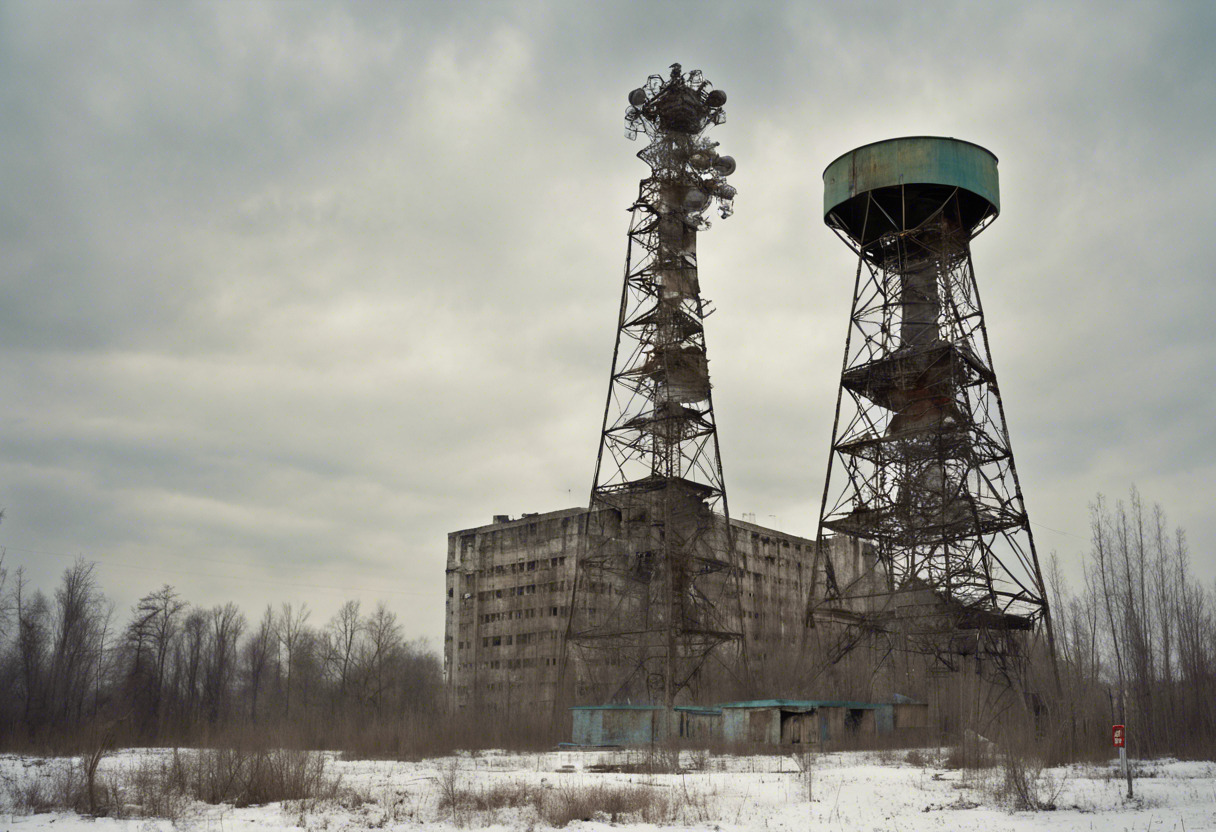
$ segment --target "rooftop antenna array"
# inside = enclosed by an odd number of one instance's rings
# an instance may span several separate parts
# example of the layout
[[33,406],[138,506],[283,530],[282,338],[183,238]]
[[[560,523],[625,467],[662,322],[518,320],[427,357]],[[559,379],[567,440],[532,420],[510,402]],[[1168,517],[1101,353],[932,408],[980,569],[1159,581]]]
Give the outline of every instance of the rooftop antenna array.
[[[859,256],[819,525],[818,564],[812,574],[827,584],[811,589],[807,625],[818,630],[826,664],[836,663],[867,637],[935,658],[938,670],[956,670],[969,661],[985,676],[1021,686],[1030,637],[1046,632],[1054,669],[1054,642],[1044,583],[1014,460],[971,257],[970,241],[999,214],[997,158],[980,146],[949,138],[909,137],[862,146],[838,158],[825,170],[825,223]],[[834,548],[823,544],[829,535],[842,535],[863,543],[872,554],[859,571],[833,562]]]
[[705,214],[715,206],[723,219],[731,214],[735,189],[726,182],[736,163],[703,134],[709,127],[725,122],[726,93],[713,88],[698,69],[687,73],[674,63],[667,78],[656,74],[630,93],[624,122],[629,140],[643,133],[650,143],[636,155],[651,168],[633,203],[615,349],[583,543],[578,562],[561,675],[572,669],[575,700],[597,704],[626,703],[673,706],[711,658],[722,658],[724,644],[742,645],[737,573],[708,372],[704,323],[708,310],[697,279],[697,231],[710,226]]

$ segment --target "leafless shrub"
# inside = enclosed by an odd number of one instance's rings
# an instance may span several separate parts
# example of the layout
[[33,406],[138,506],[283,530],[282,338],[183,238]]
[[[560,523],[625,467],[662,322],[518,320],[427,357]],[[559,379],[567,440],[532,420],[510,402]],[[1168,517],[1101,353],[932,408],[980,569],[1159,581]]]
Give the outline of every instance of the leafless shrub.
[[710,754],[708,749],[702,748],[694,749],[689,753],[687,760],[687,767],[689,771],[703,772],[709,770],[710,760]]
[[463,800],[463,793],[459,780],[459,770],[457,760],[453,759],[440,773],[436,780],[439,791],[439,807],[441,811],[446,810],[450,812],[453,820],[459,823],[457,816],[462,806]]
[[171,765],[165,761],[146,758],[137,765],[127,770],[121,778],[124,800],[131,813],[144,817],[164,818],[176,822],[186,813],[191,801],[182,788],[175,784],[167,775]]
[[102,755],[98,753],[77,760],[65,759],[51,761],[46,766],[49,770],[28,778],[13,778],[4,784],[5,802],[14,814],[36,814],[54,811],[68,811],[95,816],[122,816],[124,808],[121,789],[116,781],[97,777],[97,767]]
[[34,777],[24,777],[6,778],[4,785],[5,806],[11,813],[23,815],[38,814],[55,810],[58,806],[53,795],[55,791],[52,787],[52,777],[58,777],[58,771],[48,775],[40,774]]
[[1045,765],[1043,755],[1029,742],[1018,743],[1011,742],[1004,745],[1000,755],[1000,761],[1003,777],[997,781],[993,793],[994,800],[1014,811],[1028,810],[1033,811],[1055,810],[1060,795],[1066,783],[1065,779],[1052,774]]
[[992,769],[997,763],[993,743],[972,731],[967,730],[959,742],[950,748],[941,763],[944,768],[954,770],[969,770]]
[[655,824],[670,823],[679,819],[682,806],[672,795],[661,793],[656,789],[633,785],[579,784],[555,789],[545,794],[538,807],[540,820],[551,826],[561,828],[575,821],[605,820],[613,823],[631,821]]
[[191,752],[175,752],[168,772],[170,786],[196,800],[211,804],[231,804],[238,807],[284,801],[331,799],[337,795],[341,781],[326,774],[326,759],[320,752],[292,749],[247,752],[235,749],[207,749]]

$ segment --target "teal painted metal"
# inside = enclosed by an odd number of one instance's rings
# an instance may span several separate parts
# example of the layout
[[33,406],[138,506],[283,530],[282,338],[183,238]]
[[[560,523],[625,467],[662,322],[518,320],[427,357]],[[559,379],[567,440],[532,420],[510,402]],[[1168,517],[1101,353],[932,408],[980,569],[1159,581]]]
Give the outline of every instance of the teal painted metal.
[[655,712],[663,710],[656,706],[578,706],[572,708],[573,724],[572,741],[577,746],[623,746],[648,744],[656,738]]
[[954,138],[916,136],[890,139],[861,146],[837,158],[824,170],[824,217],[836,208],[859,194],[893,186],[920,184],[942,185],[966,190],[987,201],[995,213],[1000,212],[997,156],[981,146]]
[[720,704],[718,708],[766,708],[789,709],[811,709],[825,707],[837,707],[858,710],[882,708],[882,703],[873,703],[827,700],[797,700],[771,699],[765,700],[744,701]]
[[875,728],[876,733],[880,735],[891,733],[894,731],[894,706],[890,704],[884,704],[877,708],[875,714],[876,723]]

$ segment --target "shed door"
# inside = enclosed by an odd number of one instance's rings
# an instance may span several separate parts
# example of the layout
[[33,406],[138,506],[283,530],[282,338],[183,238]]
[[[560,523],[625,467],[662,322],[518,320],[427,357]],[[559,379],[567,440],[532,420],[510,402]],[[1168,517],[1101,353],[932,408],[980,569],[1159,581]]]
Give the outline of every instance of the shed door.
[[769,742],[768,731],[771,720],[769,712],[762,710],[755,710],[749,713],[749,741],[760,743]]

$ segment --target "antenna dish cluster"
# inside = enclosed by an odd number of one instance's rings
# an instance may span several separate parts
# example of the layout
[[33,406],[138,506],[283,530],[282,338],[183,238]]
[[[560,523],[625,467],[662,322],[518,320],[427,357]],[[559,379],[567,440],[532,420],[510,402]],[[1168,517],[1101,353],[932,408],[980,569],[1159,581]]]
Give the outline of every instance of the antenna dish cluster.
[[709,226],[702,216],[716,200],[722,217],[727,218],[733,211],[732,201],[738,191],[724,180],[736,171],[734,157],[718,154],[718,144],[704,137],[703,133],[711,126],[725,122],[726,92],[714,88],[698,69],[684,74],[680,64],[672,64],[669,77],[650,75],[645,85],[630,92],[625,117],[625,136],[633,141],[641,132],[651,139],[651,144],[637,154],[652,168],[656,177],[668,180],[678,179],[689,188],[681,203],[692,221],[701,226]]

